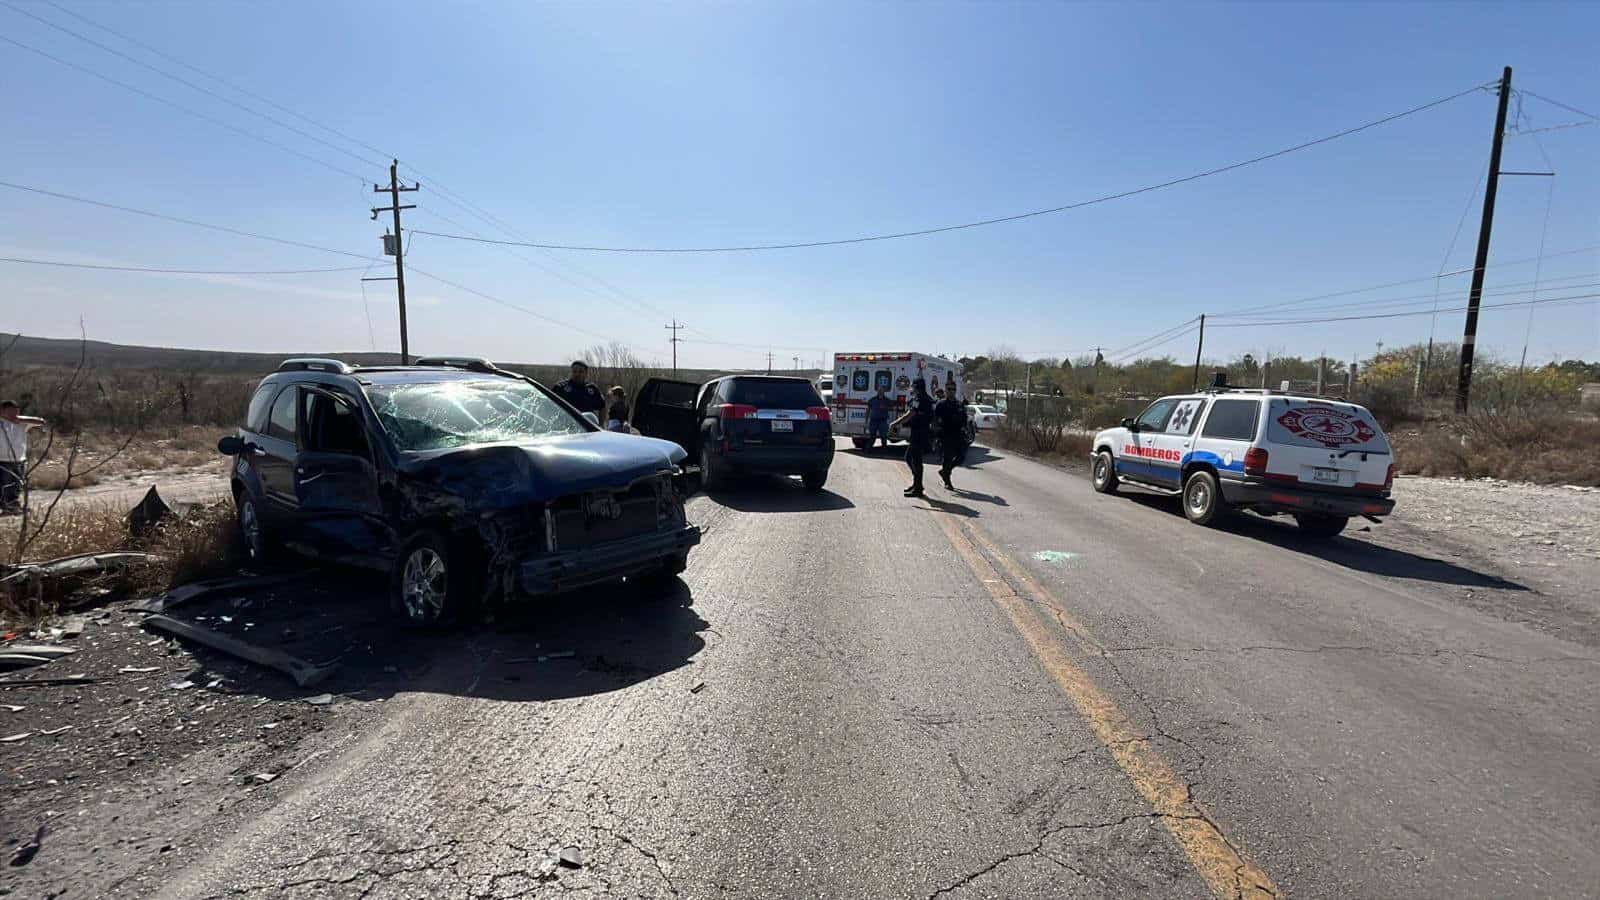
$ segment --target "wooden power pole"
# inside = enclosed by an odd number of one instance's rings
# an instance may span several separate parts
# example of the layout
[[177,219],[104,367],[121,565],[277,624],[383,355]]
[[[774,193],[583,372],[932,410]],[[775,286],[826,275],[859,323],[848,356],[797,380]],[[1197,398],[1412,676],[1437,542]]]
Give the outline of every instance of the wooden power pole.
[[678,331],[686,327],[685,325],[676,322],[675,317],[671,324],[664,327],[672,333],[670,340],[672,348],[672,370],[675,378],[678,372],[677,351],[677,345],[682,339],[678,337]]
[[385,248],[395,259],[395,279],[397,288],[401,350],[400,348],[401,365],[410,364],[403,264],[404,244],[401,228],[401,209],[415,209],[415,204],[401,206],[399,193],[417,191],[420,187],[420,183],[407,187],[399,182],[397,174],[398,160],[392,160],[390,171],[390,184],[386,187],[374,184],[375,193],[389,192],[391,199],[391,207],[372,208],[372,218],[374,222],[380,212],[391,211],[393,216],[393,246]]
[[1511,91],[1512,68],[1506,66],[1499,87],[1498,107],[1492,141],[1481,223],[1461,348],[1455,409],[1459,415],[1468,412],[1477,325],[1493,222],[1508,104]]

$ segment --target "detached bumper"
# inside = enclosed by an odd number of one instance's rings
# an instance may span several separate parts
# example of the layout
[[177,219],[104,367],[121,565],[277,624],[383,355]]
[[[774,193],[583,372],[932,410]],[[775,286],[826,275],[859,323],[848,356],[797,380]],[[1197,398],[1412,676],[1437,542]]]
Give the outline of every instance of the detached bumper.
[[1290,484],[1251,479],[1222,479],[1220,485],[1223,497],[1229,504],[1246,506],[1266,512],[1299,513],[1352,517],[1359,516],[1385,516],[1391,513],[1395,505],[1391,498],[1377,495],[1343,494],[1309,489]]
[[688,525],[673,531],[652,533],[579,550],[564,551],[527,558],[519,564],[519,587],[524,594],[539,595],[560,593],[650,570],[661,565],[669,558],[685,554],[700,542],[701,534],[698,526]]

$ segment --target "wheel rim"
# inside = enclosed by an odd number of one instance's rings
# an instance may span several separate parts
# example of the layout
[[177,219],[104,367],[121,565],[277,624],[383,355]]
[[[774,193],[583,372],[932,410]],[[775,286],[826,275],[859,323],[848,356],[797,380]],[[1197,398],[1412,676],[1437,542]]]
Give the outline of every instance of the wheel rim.
[[402,600],[407,616],[415,621],[424,622],[437,619],[443,610],[446,592],[446,568],[443,558],[431,547],[420,547],[413,551],[407,559],[402,578]]
[[1203,515],[1208,510],[1210,503],[1210,488],[1203,479],[1197,478],[1190,482],[1188,494],[1188,506],[1193,515]]
[[1108,465],[1103,454],[1096,457],[1094,465],[1094,478],[1097,484],[1105,484],[1108,469]]
[[261,556],[260,537],[260,526],[256,510],[252,501],[246,499],[241,506],[239,514],[241,532],[246,544],[247,549],[252,558]]

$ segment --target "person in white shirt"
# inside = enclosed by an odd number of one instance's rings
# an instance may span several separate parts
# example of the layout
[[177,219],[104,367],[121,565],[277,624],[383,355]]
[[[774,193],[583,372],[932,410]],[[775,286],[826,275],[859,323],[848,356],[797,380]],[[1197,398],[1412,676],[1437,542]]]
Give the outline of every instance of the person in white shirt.
[[19,511],[28,456],[27,433],[30,429],[46,425],[45,420],[38,417],[21,415],[19,405],[9,400],[0,403],[0,514],[11,514]]

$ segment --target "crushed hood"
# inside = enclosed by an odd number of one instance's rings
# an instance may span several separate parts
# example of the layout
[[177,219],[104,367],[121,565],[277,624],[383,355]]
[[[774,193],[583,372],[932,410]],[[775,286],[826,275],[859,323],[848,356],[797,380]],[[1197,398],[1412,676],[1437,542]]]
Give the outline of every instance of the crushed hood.
[[418,454],[401,467],[409,477],[456,495],[472,508],[495,509],[546,501],[562,496],[596,490],[624,488],[638,479],[673,467],[687,458],[684,449],[670,441],[600,431],[530,442],[492,444]]

